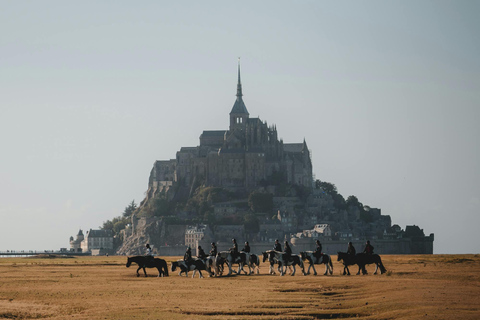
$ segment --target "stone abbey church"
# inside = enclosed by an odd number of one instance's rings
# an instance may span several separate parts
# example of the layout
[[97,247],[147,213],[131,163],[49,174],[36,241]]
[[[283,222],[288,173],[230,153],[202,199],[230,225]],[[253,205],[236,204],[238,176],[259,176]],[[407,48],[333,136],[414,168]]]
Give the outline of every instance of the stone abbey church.
[[159,160],[155,162],[149,178],[149,189],[155,193],[166,189],[175,184],[182,186],[191,194],[194,188],[199,185],[222,187],[232,191],[252,191],[273,177],[289,183],[312,188],[312,164],[309,151],[305,140],[300,143],[283,143],[283,139],[279,140],[276,126],[270,126],[258,118],[251,118],[242,97],[242,89],[239,64],[238,69],[238,79],[236,99],[229,115],[229,130],[204,131],[200,136],[200,144],[195,147],[182,147],[177,153],[175,159],[167,160]]

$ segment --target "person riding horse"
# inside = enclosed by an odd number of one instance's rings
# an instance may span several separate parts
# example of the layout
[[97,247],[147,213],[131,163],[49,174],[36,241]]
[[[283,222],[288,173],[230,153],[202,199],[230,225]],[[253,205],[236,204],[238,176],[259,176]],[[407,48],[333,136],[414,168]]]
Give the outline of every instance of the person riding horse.
[[207,258],[207,254],[204,251],[201,246],[198,246],[197,255],[197,257],[203,260],[205,260]]
[[354,256],[356,255],[356,251],[354,247],[352,242],[349,242],[348,245],[347,254]]
[[191,249],[190,247],[187,247],[187,249],[184,255],[184,261],[188,269],[190,266],[193,262],[192,256]]
[[313,251],[313,255],[316,259],[316,263],[318,263],[320,256],[321,258],[322,252],[322,246],[319,240],[316,240],[316,248],[314,252]]
[[245,246],[243,247],[241,251],[248,253],[250,253],[250,247],[248,242],[249,241],[245,242]]
[[371,245],[369,240],[367,240],[365,248],[364,247],[363,253],[370,254],[370,255],[373,254],[374,247]]
[[285,241],[285,248],[284,253],[285,261],[291,261],[292,250],[291,249],[288,243],[288,241]]
[[282,252],[281,244],[280,244],[278,239],[275,240],[274,248],[273,250],[280,252]]
[[215,242],[212,242],[211,245],[210,255],[212,256],[216,256],[217,254],[217,248]]
[[146,251],[145,256],[149,262],[153,262],[154,257],[153,256],[152,250],[149,244],[147,243],[145,247],[146,247]]
[[239,255],[238,245],[236,241],[236,239],[232,239],[233,245],[232,249],[231,247],[230,250],[230,251],[232,255],[233,261],[235,261]]

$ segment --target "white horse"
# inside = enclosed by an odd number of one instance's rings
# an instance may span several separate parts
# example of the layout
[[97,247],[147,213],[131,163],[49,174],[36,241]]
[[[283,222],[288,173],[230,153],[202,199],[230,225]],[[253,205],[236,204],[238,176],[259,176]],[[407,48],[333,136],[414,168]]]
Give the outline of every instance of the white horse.
[[310,273],[310,268],[313,268],[314,274],[314,275],[318,275],[317,274],[314,264],[325,264],[325,271],[324,275],[328,275],[328,273],[333,274],[333,266],[331,258],[328,254],[323,254],[319,257],[318,258],[314,256],[313,251],[306,251],[304,252],[300,252],[300,253],[302,260],[306,260],[309,262],[309,266],[307,271],[305,275],[309,275]]
[[[215,275],[217,276],[221,274],[220,269],[220,267],[224,262],[228,264],[227,265],[229,269],[227,276],[231,275],[233,271],[237,274],[241,274],[240,273],[243,268],[244,263],[245,265],[245,253],[239,253],[239,256],[234,259],[230,251],[221,251],[217,253],[217,255],[215,263]],[[237,271],[232,270],[232,265],[237,262],[239,266]]]
[[[259,274],[260,258],[255,254],[247,253],[242,251],[240,252],[245,254],[245,263],[243,267],[242,267],[242,271],[246,274],[250,275],[256,271],[256,274]],[[243,268],[245,266],[247,266],[249,268],[249,272],[247,273]]]
[[273,264],[276,263],[278,264],[278,270],[281,276],[285,274],[288,266],[291,266],[293,269],[291,276],[294,276],[296,272],[295,266],[298,265],[302,269],[302,273],[305,274],[303,261],[299,255],[291,255],[291,260],[286,260],[286,255],[282,252],[271,250],[262,253],[264,263],[268,259],[270,262],[270,274],[276,274],[273,270]]
[[183,272],[188,278],[188,273],[189,271],[193,271],[193,276],[191,277],[195,277],[197,270],[199,273],[199,278],[203,278],[202,272],[200,271],[205,270],[210,273],[206,268],[205,263],[203,260],[199,259],[193,259],[193,263],[188,266],[184,260],[179,260],[172,262],[171,271],[174,273],[177,267],[180,269],[179,276],[183,276],[182,275]]

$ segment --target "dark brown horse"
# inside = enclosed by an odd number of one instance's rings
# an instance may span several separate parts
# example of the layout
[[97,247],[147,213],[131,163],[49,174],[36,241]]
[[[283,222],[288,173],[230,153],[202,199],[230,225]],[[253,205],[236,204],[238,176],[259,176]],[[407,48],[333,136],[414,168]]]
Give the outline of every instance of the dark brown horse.
[[375,263],[376,267],[374,274],[377,274],[379,268],[382,274],[386,272],[386,269],[383,264],[379,255],[377,254],[370,254],[360,253],[355,255],[351,255],[344,252],[338,252],[337,261],[343,260],[344,270],[343,274],[351,275],[347,266],[357,264],[359,268],[357,274],[358,275],[361,270],[363,274],[367,274],[365,267],[368,263],[369,264]]
[[126,267],[129,268],[132,262],[138,264],[138,268],[136,271],[138,278],[140,275],[138,271],[143,268],[144,273],[147,278],[147,274],[145,268],[157,268],[158,272],[159,272],[158,277],[164,276],[164,277],[168,276],[168,269],[166,261],[162,259],[158,258],[149,257],[143,256],[134,256],[132,257],[128,257]]

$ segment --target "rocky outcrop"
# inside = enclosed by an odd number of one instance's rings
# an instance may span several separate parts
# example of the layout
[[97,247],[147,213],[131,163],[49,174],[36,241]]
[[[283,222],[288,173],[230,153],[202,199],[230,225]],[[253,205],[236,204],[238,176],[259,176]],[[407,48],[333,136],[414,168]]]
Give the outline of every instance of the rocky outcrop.
[[158,253],[158,248],[165,246],[184,245],[186,225],[169,225],[161,218],[142,218],[138,219],[133,216],[132,221],[133,230],[131,235],[125,239],[120,247],[117,251],[117,254],[122,255],[141,255],[145,253],[145,245],[149,243],[154,253]]

